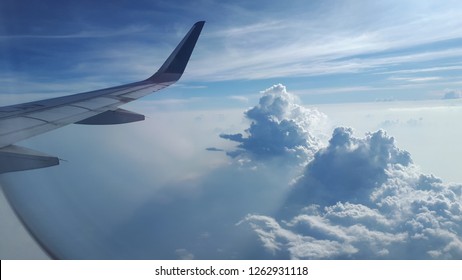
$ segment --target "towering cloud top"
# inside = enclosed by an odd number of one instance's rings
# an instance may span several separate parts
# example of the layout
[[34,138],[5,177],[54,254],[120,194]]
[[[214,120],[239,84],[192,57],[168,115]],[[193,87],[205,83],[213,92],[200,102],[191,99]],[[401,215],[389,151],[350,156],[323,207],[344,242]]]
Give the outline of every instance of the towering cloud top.
[[236,134],[222,134],[220,137],[240,143],[237,150],[227,153],[232,156],[243,155],[256,158],[265,158],[279,156],[286,156],[290,155],[302,159],[306,159],[308,155],[312,155],[320,146],[319,140],[311,132],[327,119],[324,114],[315,109],[309,109],[299,105],[296,97],[288,92],[285,86],[278,84],[265,90],[257,105],[245,112],[245,117],[251,121],[250,127],[245,130],[246,136],[240,133]]
[[304,175],[295,186],[292,196],[294,200],[300,200],[300,204],[310,202],[319,204],[332,203],[339,201],[356,201],[370,194],[371,190],[385,182],[387,178],[387,170],[410,165],[412,161],[408,152],[398,149],[395,144],[394,139],[381,130],[374,133],[368,133],[365,138],[355,138],[351,128],[340,127],[335,129],[327,147],[319,150],[315,155],[313,160],[307,165]]

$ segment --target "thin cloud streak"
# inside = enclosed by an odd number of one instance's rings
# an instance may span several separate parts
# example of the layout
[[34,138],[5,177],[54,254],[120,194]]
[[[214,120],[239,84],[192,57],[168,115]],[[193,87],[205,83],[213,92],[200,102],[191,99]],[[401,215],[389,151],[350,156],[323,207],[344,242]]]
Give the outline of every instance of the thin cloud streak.
[[412,69],[400,70],[388,71],[377,73],[375,74],[410,74],[419,73],[434,72],[449,71],[458,70],[462,70],[462,65],[455,65],[451,66],[432,67],[428,68],[420,68]]
[[[396,3],[398,9],[391,4],[362,6],[352,2],[348,2],[339,7],[324,9],[307,17],[300,11],[287,7],[292,12],[292,17],[282,16],[289,12],[255,13],[241,23],[221,21],[208,25],[200,41],[183,78],[186,84],[191,80],[213,82],[269,79],[278,77],[303,78],[343,74],[380,74],[384,77],[377,76],[381,83],[375,86],[370,90],[385,89],[397,86],[392,83],[387,85],[389,75],[438,71],[456,71],[462,69],[460,65],[447,66],[447,59],[458,59],[462,57],[462,48],[445,44],[446,40],[462,38],[457,15],[458,5],[443,4],[433,7],[412,3],[417,7],[410,8],[409,4]],[[81,59],[77,56],[72,57],[76,62],[70,72],[79,76],[92,77],[93,80],[109,81],[109,77],[120,82],[107,82],[108,86],[139,79],[151,74],[163,61],[177,42],[177,34],[169,34],[167,43],[153,44],[152,40],[135,40],[130,43],[103,42],[99,39],[97,48],[86,50]],[[139,24],[120,30],[94,30],[58,35],[39,35],[31,34],[10,36],[54,38],[92,38],[125,35],[147,35],[146,30],[158,30],[147,25]],[[441,80],[418,77],[408,83],[437,85],[449,81],[442,75],[431,75],[441,77]],[[244,16],[249,16],[248,11],[239,6],[227,5],[220,8]],[[362,15],[377,14],[374,18],[352,18],[348,11],[354,8]],[[346,88],[366,88],[369,86],[351,82]],[[425,69],[418,68],[419,64],[426,64]],[[77,88],[69,83],[69,87]],[[170,26],[168,30],[175,29]]]
[[136,33],[144,32],[150,28],[146,26],[129,26],[123,29],[111,30],[96,30],[98,29],[90,30],[84,30],[73,33],[65,34],[18,34],[0,35],[0,40],[23,39],[79,39],[100,38],[104,38],[130,35]]
[[[396,66],[442,59],[462,57],[462,48],[455,48],[447,50],[428,52],[409,55],[399,55],[389,56],[382,58],[361,58],[353,57],[368,53],[352,52],[347,50],[333,49],[328,53],[322,50],[309,49],[305,46],[299,45],[295,45],[261,51],[259,55],[250,55],[242,53],[241,56],[234,54],[232,57],[222,56],[220,63],[215,63],[209,66],[208,61],[199,61],[195,64],[199,67],[190,71],[192,78],[201,79],[206,79],[216,81],[222,81],[240,79],[248,80],[273,78],[278,77],[307,77],[327,75],[343,73],[357,73],[364,72],[373,73],[377,70]],[[233,62],[228,63],[228,58]],[[381,72],[382,75],[388,72]],[[268,57],[273,58],[268,61]],[[252,51],[247,49],[245,52]],[[213,72],[213,76],[209,75]]]
[[[427,47],[433,44],[444,44],[447,40],[462,38],[462,33],[459,27],[460,22],[453,6],[444,6],[435,8],[417,7],[421,13],[401,12],[397,15],[398,19],[391,21],[389,15],[390,9],[376,11],[373,5],[362,9],[361,13],[374,10],[377,18],[383,20],[371,21],[367,27],[359,25],[359,20],[349,18],[341,11],[332,10],[322,18],[300,19],[296,12],[292,18],[283,18],[285,20],[257,18],[252,25],[226,27],[212,33],[215,40],[220,39],[219,49],[221,55],[213,56],[214,50],[209,51],[214,63],[206,59],[198,63],[199,67],[195,71],[194,77],[218,81],[240,79],[248,80],[281,77],[302,77],[342,73],[370,72],[376,70],[386,68],[396,68],[400,65],[458,57],[462,56],[461,48],[440,47],[436,49]],[[332,18],[339,23],[333,27]]]

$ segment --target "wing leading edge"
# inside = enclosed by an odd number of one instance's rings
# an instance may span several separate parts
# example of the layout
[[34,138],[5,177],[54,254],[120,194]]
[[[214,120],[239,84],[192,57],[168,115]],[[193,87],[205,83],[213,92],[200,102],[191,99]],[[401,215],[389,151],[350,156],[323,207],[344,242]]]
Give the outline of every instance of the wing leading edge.
[[47,167],[59,164],[58,158],[17,146],[13,144],[19,141],[74,123],[79,124],[96,125],[119,124],[144,120],[144,116],[139,114],[118,108],[119,106],[160,90],[173,84],[180,79],[185,69],[205,22],[202,21],[195,23],[157,72],[145,80],[129,84],[93,91],[10,106],[0,107],[0,174],[2,173],[32,169]]

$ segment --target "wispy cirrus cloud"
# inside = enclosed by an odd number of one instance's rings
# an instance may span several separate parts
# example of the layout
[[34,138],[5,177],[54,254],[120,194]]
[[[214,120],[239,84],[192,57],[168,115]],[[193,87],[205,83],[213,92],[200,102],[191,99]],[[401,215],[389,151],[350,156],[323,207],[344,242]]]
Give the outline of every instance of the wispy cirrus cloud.
[[117,30],[111,29],[95,29],[94,27],[88,30],[78,31],[74,33],[64,34],[45,34],[37,32],[37,34],[0,34],[0,40],[25,39],[87,39],[104,38],[129,35],[135,33],[139,33],[144,32],[148,30],[148,26],[129,26]]
[[427,68],[409,69],[399,70],[389,71],[378,73],[376,74],[412,74],[419,73],[434,72],[447,71],[458,70],[462,70],[462,65],[447,65],[449,66],[433,67]]
[[391,77],[388,79],[396,81],[402,81],[414,83],[418,83],[425,82],[441,80],[443,78],[434,76],[432,77]]
[[[281,20],[256,15],[254,22],[239,26],[226,26],[218,32],[212,31],[214,39],[220,38],[218,45],[221,54],[215,57],[212,44],[208,54],[213,58],[213,65],[206,59],[198,62],[199,68],[192,74],[198,78],[207,78],[213,80],[248,79],[264,79],[278,77],[306,77],[322,75],[357,73],[365,73],[398,71],[405,67],[410,68],[420,63],[432,61],[433,67],[425,67],[436,69],[448,58],[460,58],[462,54],[461,48],[449,40],[459,40],[462,36],[456,14],[460,4],[439,6],[396,3],[381,5],[366,5],[359,7],[357,3],[349,2],[329,10],[318,10],[319,14],[315,14],[302,18],[303,12],[294,11],[292,17]],[[373,19],[366,16],[362,19],[353,18],[346,12],[356,7],[362,15],[373,14],[377,17]]]
[[[207,7],[213,7],[222,17],[213,16],[206,26],[183,79],[186,84],[192,80],[204,82],[227,82],[237,80],[252,81],[279,77],[297,79],[300,84],[307,83],[320,76],[327,77],[340,75],[346,77],[340,87],[370,89],[374,92],[406,87],[422,88],[423,84],[435,87],[457,82],[446,78],[448,74],[443,71],[460,71],[460,64],[448,65],[448,60],[461,60],[462,50],[457,42],[462,36],[459,26],[458,13],[462,8],[459,3],[450,1],[443,4],[431,1],[423,3],[416,1],[405,2],[393,1],[382,3],[363,3],[348,1],[335,5],[314,1],[303,9],[298,7],[299,2],[288,5],[264,5],[257,11],[241,3],[228,4],[204,3],[205,7],[194,7],[194,13],[203,14]],[[189,25],[169,24],[166,28],[141,21],[122,27],[110,27],[106,24],[90,25],[75,23],[67,29],[59,28],[51,32],[45,28],[25,29],[30,32],[5,34],[3,41],[15,41],[14,37],[42,40],[53,39],[94,39],[100,37],[106,40],[87,41],[88,45],[66,62],[58,52],[43,50],[54,64],[57,69],[66,69],[68,75],[77,75],[105,81],[108,86],[146,77],[160,65],[186,31]],[[416,73],[414,80],[390,80],[391,75]],[[331,84],[337,77],[327,85],[327,81],[316,84],[320,90],[336,87]],[[438,75],[422,76],[426,72],[438,72]],[[161,44],[156,36],[161,31],[163,35]],[[35,65],[27,70],[40,72]],[[137,14],[140,10],[134,9],[126,12]],[[43,64],[43,54],[37,62]],[[372,79],[376,85],[367,84]],[[438,76],[442,79],[429,79]],[[121,82],[113,83],[114,78]],[[305,89],[313,86],[311,82]],[[188,9],[187,5],[180,9]]]

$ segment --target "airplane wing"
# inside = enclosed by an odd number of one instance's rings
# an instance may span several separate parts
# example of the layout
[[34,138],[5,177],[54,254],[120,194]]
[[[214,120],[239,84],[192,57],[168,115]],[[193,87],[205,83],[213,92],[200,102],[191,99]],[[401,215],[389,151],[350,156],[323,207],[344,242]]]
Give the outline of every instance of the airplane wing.
[[114,87],[66,96],[15,105],[0,107],[0,174],[2,173],[32,169],[47,167],[60,164],[58,158],[15,145],[14,143],[61,127],[72,123],[94,125],[120,124],[144,120],[144,116],[136,113],[121,109],[119,106],[165,88],[179,80],[183,73],[197,41],[205,22],[202,21],[195,23],[157,72],[147,79],[142,81]]

